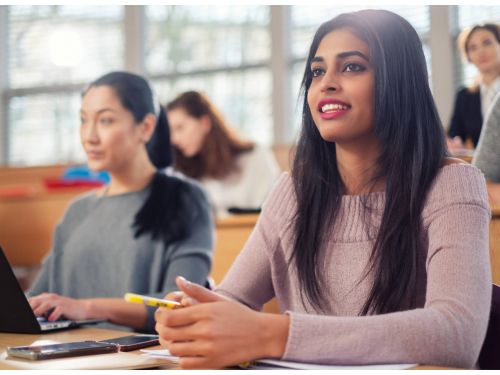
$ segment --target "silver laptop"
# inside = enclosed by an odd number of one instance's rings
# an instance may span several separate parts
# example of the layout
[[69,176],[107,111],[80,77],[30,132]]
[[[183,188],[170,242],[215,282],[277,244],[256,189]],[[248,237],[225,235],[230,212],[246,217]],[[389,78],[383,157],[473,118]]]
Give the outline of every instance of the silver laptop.
[[96,324],[104,320],[87,320],[81,321],[63,320],[52,322],[40,317],[36,317],[31,308],[26,297],[21,288],[3,251],[0,246],[0,295],[2,296],[3,306],[0,310],[0,332],[21,333],[43,333],[66,329],[75,328],[90,324]]

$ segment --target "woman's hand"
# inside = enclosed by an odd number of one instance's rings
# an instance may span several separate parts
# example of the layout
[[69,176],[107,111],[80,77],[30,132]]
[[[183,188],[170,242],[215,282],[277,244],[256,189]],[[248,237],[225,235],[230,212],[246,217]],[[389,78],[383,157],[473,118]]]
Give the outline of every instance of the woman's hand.
[[447,143],[447,147],[450,152],[459,152],[464,150],[466,148],[465,147],[460,137],[459,136],[455,136],[455,137],[446,139]]
[[87,319],[88,304],[86,300],[81,300],[65,297],[52,293],[43,293],[37,296],[29,298],[29,303],[33,311],[36,316],[46,316],[49,321],[54,321],[59,319],[62,317],[72,320],[83,320]]
[[257,312],[237,302],[229,300],[200,286],[187,282],[182,278],[178,278],[177,283],[179,287],[185,294],[184,298],[188,297],[200,303],[171,311],[165,308],[159,308],[156,313],[156,329],[160,336],[160,343],[168,348],[172,354],[180,357],[180,367],[185,368],[220,368],[264,357],[281,357],[284,351],[288,334],[289,319],[287,315],[266,314]]
[[173,291],[175,292],[171,292],[166,295],[165,295],[164,299],[179,302],[184,307],[191,306],[199,303],[199,302],[185,294],[184,292],[180,291]]

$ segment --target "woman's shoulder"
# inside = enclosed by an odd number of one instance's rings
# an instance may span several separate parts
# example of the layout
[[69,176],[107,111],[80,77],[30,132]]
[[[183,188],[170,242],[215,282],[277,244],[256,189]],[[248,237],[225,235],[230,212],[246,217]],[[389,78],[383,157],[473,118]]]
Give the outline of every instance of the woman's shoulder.
[[446,158],[443,164],[439,170],[429,191],[426,206],[424,210],[433,211],[457,204],[476,205],[489,209],[488,198],[485,179],[483,173],[476,167],[459,159],[451,158]]
[[291,219],[295,213],[297,205],[295,191],[291,175],[287,172],[283,172],[276,180],[262,207],[263,211],[267,216],[271,216],[280,221],[287,221]]
[[[201,200],[205,201],[207,198],[204,189],[199,181],[193,179],[172,168],[167,168],[166,170],[159,172],[161,177],[169,184],[176,186],[177,190],[187,196],[191,199]],[[164,194],[168,194],[166,190]]]
[[66,209],[61,222],[68,222],[79,221],[89,213],[91,209],[93,202],[97,201],[98,195],[98,190],[91,190],[91,191],[81,194],[72,199]]

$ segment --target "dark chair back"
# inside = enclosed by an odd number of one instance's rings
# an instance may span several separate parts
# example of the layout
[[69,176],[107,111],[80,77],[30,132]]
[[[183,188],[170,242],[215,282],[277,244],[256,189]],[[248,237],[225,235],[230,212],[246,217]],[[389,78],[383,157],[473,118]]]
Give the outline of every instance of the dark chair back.
[[479,369],[496,370],[500,369],[500,286],[493,284],[492,301],[490,315],[486,337],[482,347],[478,361]]

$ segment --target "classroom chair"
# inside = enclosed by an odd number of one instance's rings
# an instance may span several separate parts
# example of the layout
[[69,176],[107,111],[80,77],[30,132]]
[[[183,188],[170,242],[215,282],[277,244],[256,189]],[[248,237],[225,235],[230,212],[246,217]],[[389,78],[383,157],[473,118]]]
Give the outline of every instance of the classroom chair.
[[493,284],[492,301],[488,326],[486,337],[481,350],[478,363],[480,369],[493,370],[500,370],[500,286]]

